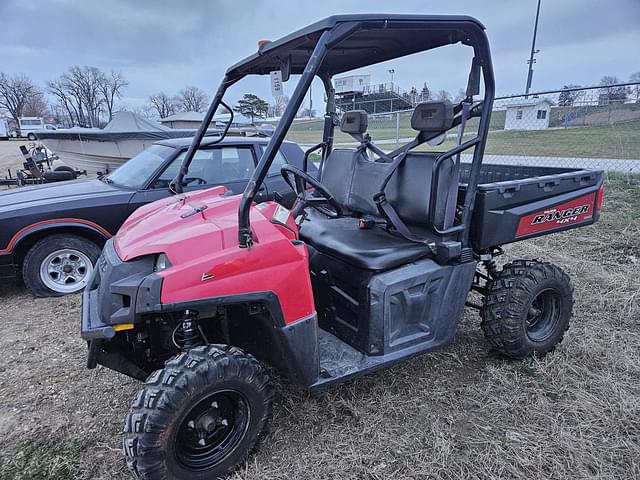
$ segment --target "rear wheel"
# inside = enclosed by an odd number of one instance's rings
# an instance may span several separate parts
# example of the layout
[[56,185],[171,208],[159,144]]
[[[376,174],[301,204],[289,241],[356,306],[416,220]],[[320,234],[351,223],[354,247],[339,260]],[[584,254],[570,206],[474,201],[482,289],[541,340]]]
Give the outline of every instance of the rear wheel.
[[64,295],[82,290],[85,286],[91,274],[101,251],[100,247],[89,240],[75,235],[57,234],[41,239],[32,246],[25,257],[22,267],[23,279],[28,291],[38,297],[47,297]]
[[129,468],[138,479],[213,479],[227,474],[237,467],[257,445],[266,431],[272,410],[273,387],[270,379],[260,364],[251,356],[234,347],[218,345],[195,348],[168,361],[164,369],[154,372],[134,400],[131,411],[125,420],[123,446]]
[[519,359],[536,355],[542,356],[552,350],[563,338],[565,332],[568,328],[573,306],[573,288],[567,274],[558,267],[552,264],[535,260],[516,260],[504,266],[503,270],[487,284],[487,291],[481,312],[482,321],[481,326],[488,341],[499,351],[506,356]]

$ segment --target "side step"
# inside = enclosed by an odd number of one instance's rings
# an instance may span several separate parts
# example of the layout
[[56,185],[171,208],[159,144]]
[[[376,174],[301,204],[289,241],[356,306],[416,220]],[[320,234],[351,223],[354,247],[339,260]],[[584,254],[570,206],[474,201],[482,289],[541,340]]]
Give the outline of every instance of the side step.
[[346,381],[354,377],[381,369],[420,354],[444,347],[442,342],[427,341],[419,344],[415,344],[404,349],[394,351],[385,355],[375,356],[368,356],[357,350],[327,331],[319,328],[318,334],[320,369],[320,377],[316,383],[311,385],[310,389],[320,389],[332,384]]

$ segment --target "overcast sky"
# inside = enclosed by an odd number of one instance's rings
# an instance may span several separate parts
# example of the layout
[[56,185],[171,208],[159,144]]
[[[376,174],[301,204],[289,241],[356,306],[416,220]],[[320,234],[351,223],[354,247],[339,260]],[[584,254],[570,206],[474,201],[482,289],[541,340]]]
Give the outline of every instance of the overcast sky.
[[[435,14],[466,14],[474,16],[485,24],[492,47],[498,95],[524,91],[536,4],[536,0],[501,1],[497,0],[403,0],[383,1],[327,0],[317,1],[295,0],[264,1],[160,0],[0,0],[0,72],[26,74],[43,87],[46,81],[57,77],[72,65],[92,65],[108,71],[112,68],[122,71],[129,82],[123,102],[132,107],[141,105],[150,94],[160,91],[175,94],[186,85],[198,85],[211,95],[227,66],[254,52],[258,39],[276,39],[323,17],[339,13],[377,12]],[[535,67],[533,90],[559,88],[568,83],[595,85],[603,75],[615,75],[626,81],[630,74],[640,70],[640,0],[542,0],[537,46],[540,50]],[[433,90],[446,89],[455,94],[463,85],[468,67],[467,54],[446,50],[419,63],[412,57],[368,69],[374,84],[389,80],[388,68],[395,69],[395,82],[407,89],[426,80]],[[239,86],[240,90],[252,90],[270,101],[269,79],[265,78]],[[284,89],[289,94],[293,87],[287,84]]]

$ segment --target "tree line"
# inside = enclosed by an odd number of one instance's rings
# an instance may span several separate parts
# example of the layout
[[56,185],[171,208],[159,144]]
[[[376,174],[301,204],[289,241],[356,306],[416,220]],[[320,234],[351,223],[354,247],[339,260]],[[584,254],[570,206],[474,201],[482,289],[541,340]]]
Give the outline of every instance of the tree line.
[[[57,124],[68,126],[99,127],[110,121],[117,108],[116,103],[123,97],[123,93],[129,83],[121,72],[114,70],[107,72],[91,66],[73,66],[56,79],[47,82],[44,89],[39,88],[24,74],[9,75],[0,71],[0,110],[6,111],[17,124],[20,117],[29,116],[44,117]],[[195,86],[187,86],[173,96],[162,91],[149,96],[144,106],[132,109],[136,113],[149,117],[165,118],[179,112],[205,112],[209,103],[209,97],[205,91]],[[249,118],[253,124],[256,118],[277,117],[282,114],[289,100],[286,96],[280,97],[271,104],[253,94],[245,94],[234,107],[235,111]],[[640,85],[626,86],[613,86],[623,82],[616,76],[606,76],[601,79],[598,91],[598,104],[623,103],[629,99],[640,102]],[[455,97],[444,89],[433,93],[426,83],[419,89],[414,86],[402,95],[414,104],[431,100],[446,100],[461,101],[465,96],[465,91],[461,88]],[[583,100],[585,93],[578,85],[570,84],[564,86],[558,100],[559,106],[571,106]],[[302,106],[298,116],[314,117],[316,111]],[[640,71],[630,75],[629,82],[640,82]],[[47,98],[47,93],[54,101],[51,105]]]
[[[630,99],[637,103],[640,103],[640,85],[624,86],[614,86],[617,84],[625,83],[619,77],[613,76],[604,76],[599,83],[600,88],[597,89],[598,95],[597,102],[601,105],[606,105],[618,103],[623,103]],[[579,103],[584,102],[587,90],[579,90],[583,86],[573,84],[564,85],[558,99],[558,106],[573,106]],[[629,78],[629,83],[640,82],[640,72],[635,72]]]

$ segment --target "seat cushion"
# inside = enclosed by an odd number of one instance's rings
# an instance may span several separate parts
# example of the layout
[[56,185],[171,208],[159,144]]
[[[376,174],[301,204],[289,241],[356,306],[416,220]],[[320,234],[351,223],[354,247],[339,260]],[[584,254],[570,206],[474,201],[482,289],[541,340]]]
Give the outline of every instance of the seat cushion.
[[311,214],[310,220],[304,222],[300,229],[300,237],[317,250],[321,252],[339,259],[349,264],[363,269],[375,271],[386,270],[415,261],[430,254],[430,250],[426,245],[412,242],[388,232],[378,225],[370,229],[360,229],[358,218],[346,217],[330,219]]

